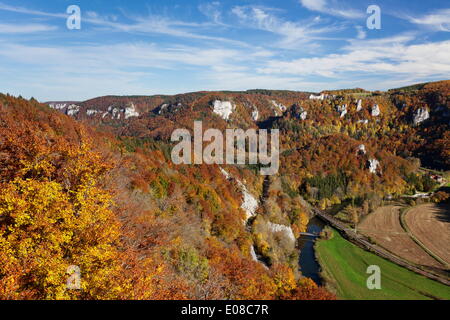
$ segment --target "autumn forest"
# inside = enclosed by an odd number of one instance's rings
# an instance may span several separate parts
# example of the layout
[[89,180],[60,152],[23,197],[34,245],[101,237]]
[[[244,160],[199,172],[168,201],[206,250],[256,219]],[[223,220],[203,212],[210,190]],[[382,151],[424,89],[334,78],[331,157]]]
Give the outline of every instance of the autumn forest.
[[[319,93],[271,90],[254,90],[239,92],[200,92],[168,96],[105,96],[82,102],[48,102],[0,94],[0,299],[100,299],[203,300],[233,299],[242,300],[327,300],[340,298],[339,293],[330,286],[316,283],[303,275],[299,263],[298,239],[306,232],[315,209],[324,211],[352,228],[380,207],[403,197],[412,207],[425,201],[442,205],[449,202],[450,192],[441,179],[450,168],[450,81],[439,81],[381,92],[356,89],[325,91]],[[178,128],[193,130],[194,121],[202,121],[204,129],[213,128],[223,131],[228,128],[280,130],[280,170],[275,176],[259,175],[259,165],[175,165],[171,159],[171,133]],[[68,284],[73,266],[80,271],[79,288],[70,291]],[[426,201],[415,198],[414,194],[434,192]]]

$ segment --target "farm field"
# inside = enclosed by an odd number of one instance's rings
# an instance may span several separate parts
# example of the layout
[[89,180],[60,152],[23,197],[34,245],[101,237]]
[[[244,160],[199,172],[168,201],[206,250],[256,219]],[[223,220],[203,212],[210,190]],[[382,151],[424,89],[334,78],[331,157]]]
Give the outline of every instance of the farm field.
[[411,233],[429,250],[450,265],[450,205],[425,204],[413,208],[407,211],[404,216],[405,221]]
[[[450,287],[426,278],[375,255],[361,249],[343,238],[337,231],[333,230],[333,238],[330,240],[319,240],[316,245],[316,253],[326,281],[331,287],[335,289],[337,296],[341,299],[374,300],[382,300],[387,299],[398,300],[402,299],[407,300],[446,299],[450,299]],[[369,290],[366,285],[368,275],[366,271],[369,265],[376,265],[380,267],[381,271],[381,290]]]
[[440,268],[443,268],[443,265],[433,258],[427,252],[411,239],[407,232],[403,229],[400,223],[400,206],[387,206],[379,208],[374,212],[366,217],[358,226],[358,231],[374,240],[379,245],[399,256],[407,260],[416,264]]

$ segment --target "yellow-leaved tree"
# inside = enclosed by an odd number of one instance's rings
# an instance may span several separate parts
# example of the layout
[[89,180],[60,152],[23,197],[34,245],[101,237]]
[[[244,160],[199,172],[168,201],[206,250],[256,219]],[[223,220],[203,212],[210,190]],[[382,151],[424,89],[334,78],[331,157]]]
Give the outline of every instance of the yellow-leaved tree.
[[[92,152],[88,142],[76,144],[62,140],[52,143],[42,142],[41,146],[34,145],[32,153],[24,151],[24,155],[10,155],[16,157],[20,164],[12,179],[3,178],[0,185],[0,299],[109,299],[118,298],[126,290],[124,282],[120,280],[121,267],[118,257],[120,253],[117,246],[120,234],[120,225],[110,208],[112,203],[110,194],[98,184],[108,167],[96,152]],[[6,139],[2,146],[4,150],[7,143],[14,144],[18,142],[13,139]],[[26,147],[26,141],[22,141],[21,147]]]

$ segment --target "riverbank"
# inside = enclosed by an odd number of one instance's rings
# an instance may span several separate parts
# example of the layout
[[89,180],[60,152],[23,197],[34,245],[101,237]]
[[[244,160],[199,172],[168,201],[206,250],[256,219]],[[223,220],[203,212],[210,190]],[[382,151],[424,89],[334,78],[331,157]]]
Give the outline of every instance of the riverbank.
[[[375,255],[360,248],[343,238],[337,231],[333,230],[333,237],[329,240],[318,240],[315,246],[317,258],[322,268],[322,275],[326,282],[327,286],[334,290],[337,296],[341,299],[374,300],[387,300],[400,299],[415,300],[438,299],[450,299],[450,287],[432,280],[426,278]],[[365,272],[370,265],[376,265],[380,267],[381,271],[381,290],[369,290],[365,284],[369,275]]]
[[[316,284],[320,286],[322,285],[321,270],[319,263],[316,259],[314,246],[315,246],[316,237],[313,237],[309,235],[302,235],[298,241],[298,247],[300,251],[299,260],[299,265],[300,271],[304,277],[312,279]],[[307,233],[312,234],[320,234],[325,225],[325,223],[316,217],[310,218],[307,228]]]

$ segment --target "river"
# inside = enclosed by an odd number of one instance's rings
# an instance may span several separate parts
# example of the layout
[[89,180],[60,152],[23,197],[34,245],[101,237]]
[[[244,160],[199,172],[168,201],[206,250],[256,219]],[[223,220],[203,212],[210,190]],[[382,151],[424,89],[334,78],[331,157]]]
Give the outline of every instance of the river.
[[[316,238],[311,236],[304,236],[304,235],[299,238],[298,243],[300,251],[299,264],[302,275],[306,277],[310,278],[319,285],[322,285],[322,280],[320,276],[320,266],[315,258],[315,253],[314,246]],[[319,218],[313,217],[309,222],[307,229],[307,233],[318,234],[321,232],[325,225]]]

